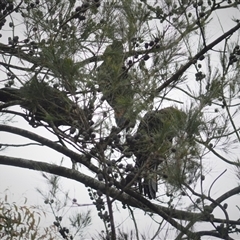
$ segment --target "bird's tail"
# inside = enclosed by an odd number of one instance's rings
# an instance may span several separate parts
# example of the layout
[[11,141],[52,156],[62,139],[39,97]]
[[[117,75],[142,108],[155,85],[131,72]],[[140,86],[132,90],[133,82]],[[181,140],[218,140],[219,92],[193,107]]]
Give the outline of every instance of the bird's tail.
[[18,100],[21,98],[20,94],[20,90],[15,88],[7,87],[3,88],[1,88],[0,91],[0,101],[3,102],[7,103],[8,102]]
[[158,191],[158,167],[164,160],[162,157],[158,156],[155,158],[151,159],[151,164],[147,166],[146,165],[146,169],[143,169],[143,174],[142,178],[139,179],[139,189],[140,193],[142,193],[150,199],[155,199]]
[[[149,199],[154,199],[156,198],[156,194],[158,190],[157,177],[157,172],[158,164],[155,164],[151,166],[150,171],[148,169],[146,177],[145,175],[143,181],[144,182],[139,185],[140,193],[143,190],[145,196],[148,196]],[[142,187],[141,184],[143,185]]]
[[156,198],[156,194],[158,190],[157,180],[156,177],[153,177],[149,179],[144,179],[144,192],[145,196],[148,196],[150,200],[151,199],[155,199]]

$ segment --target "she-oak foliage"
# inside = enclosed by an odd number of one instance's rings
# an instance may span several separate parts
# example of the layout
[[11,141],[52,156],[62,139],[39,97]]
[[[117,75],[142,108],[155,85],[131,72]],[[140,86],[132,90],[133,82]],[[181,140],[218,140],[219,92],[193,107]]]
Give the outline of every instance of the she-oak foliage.
[[[240,28],[239,19],[231,20],[232,26],[213,37],[208,35],[212,17],[223,11],[238,9],[240,1],[184,1],[117,0],[113,1],[98,0],[74,1],[30,1],[0,1],[0,20],[1,36],[0,49],[2,56],[0,62],[2,74],[0,90],[1,131],[25,137],[62,154],[73,162],[89,169],[89,175],[80,168],[69,169],[62,166],[27,159],[7,156],[3,150],[0,156],[0,164],[32,169],[46,172],[77,181],[88,187],[90,197],[105,225],[105,231],[101,238],[112,239],[121,239],[124,234],[117,229],[117,220],[114,214],[116,202],[121,202],[124,208],[128,207],[135,226],[133,238],[140,239],[140,232],[134,212],[139,209],[149,214],[158,224],[162,228],[166,222],[172,227],[176,239],[201,239],[204,235],[221,239],[233,239],[240,231],[238,218],[229,214],[227,209],[235,210],[239,209],[225,204],[240,192],[240,188],[237,183],[221,195],[212,194],[216,182],[224,176],[225,171],[220,171],[213,180],[207,174],[210,170],[205,160],[210,158],[216,165],[221,164],[225,167],[235,167],[235,174],[240,177],[238,155],[232,149],[239,147],[239,124],[237,120],[239,100],[239,59],[240,53],[239,40],[236,35]],[[22,129],[13,122],[5,122],[10,115],[23,118],[30,124],[29,129]],[[61,221],[58,217],[55,223],[62,238],[72,239],[74,235],[61,225]],[[44,128],[56,137],[59,141],[53,141],[34,133],[34,128]],[[152,239],[169,238],[168,233],[157,230],[154,234],[147,237]],[[209,230],[202,230],[201,222],[209,222]],[[9,142],[0,145],[11,147],[17,147]],[[7,41],[5,37],[6,30],[11,30]],[[219,219],[216,214],[217,209],[223,213]]]

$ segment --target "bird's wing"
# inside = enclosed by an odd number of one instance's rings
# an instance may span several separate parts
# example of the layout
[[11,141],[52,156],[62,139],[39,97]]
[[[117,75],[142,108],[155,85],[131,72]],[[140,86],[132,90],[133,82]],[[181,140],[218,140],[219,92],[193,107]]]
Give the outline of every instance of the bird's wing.
[[11,101],[20,100],[21,98],[19,89],[10,87],[5,87],[0,89],[0,101],[3,102],[7,103]]
[[178,133],[183,126],[186,119],[186,114],[176,108],[172,107],[168,107],[157,111],[151,111],[147,112],[141,121],[136,135],[136,141],[134,146],[132,146],[132,150],[136,158],[136,167],[140,169],[146,175],[142,174],[141,175],[143,179],[142,180],[140,176],[139,185],[140,193],[143,189],[145,195],[147,195],[150,199],[154,199],[156,197],[157,187],[158,171],[158,167],[166,158],[166,156],[170,149],[172,145],[172,140]]
[[124,68],[124,55],[123,46],[120,41],[115,41],[107,47],[103,55],[104,61],[98,69],[97,82],[102,93],[104,98],[113,109],[115,113],[116,122],[119,127],[123,127],[126,122],[130,121],[129,119],[131,116],[133,103],[134,93],[128,73],[126,68]]

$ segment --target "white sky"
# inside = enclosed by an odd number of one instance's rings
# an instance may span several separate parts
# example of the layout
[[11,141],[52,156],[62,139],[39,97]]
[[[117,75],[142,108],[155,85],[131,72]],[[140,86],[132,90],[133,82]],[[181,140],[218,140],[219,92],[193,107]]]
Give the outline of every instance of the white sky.
[[[3,193],[5,189],[9,189],[9,201],[14,201],[20,204],[27,198],[29,205],[43,205],[43,200],[40,195],[36,192],[35,188],[38,187],[42,189],[46,189],[46,185],[40,173],[35,171],[0,165],[0,193]],[[215,162],[212,158],[208,158],[209,164],[213,169],[210,174],[206,176],[206,180],[203,184],[209,185],[216,176],[226,168],[228,168],[228,172],[218,180],[213,189],[212,196],[215,197],[219,196],[224,193],[227,189],[237,185],[237,180],[234,176],[234,169],[227,166],[221,162]],[[38,147],[15,148],[10,148],[5,150],[0,153],[5,155],[37,160],[56,163],[60,162],[62,155],[55,152],[45,147]],[[220,19],[224,31],[229,30],[234,24],[231,20],[231,16],[239,17],[239,11],[235,9],[220,11],[215,16],[215,18],[208,29],[209,34],[208,37],[209,42],[222,34],[222,31],[219,25],[218,18]],[[63,190],[70,190],[72,197],[77,199],[79,204],[91,203],[85,186],[80,183],[75,182],[71,180],[62,180]],[[135,216],[141,231],[145,231],[145,233],[153,233],[156,226],[151,220],[142,213],[138,211]],[[92,209],[92,216],[93,224],[90,228],[89,235],[92,236],[104,228],[102,223],[98,217],[94,206],[90,206],[88,207],[82,207],[78,210],[83,211],[88,209]],[[14,135],[1,132],[0,139],[1,143],[18,143],[28,142],[28,140]],[[124,230],[129,231],[133,229],[133,226],[131,221],[124,222],[127,217],[127,210],[121,210],[121,214],[117,213],[117,223],[123,222]],[[239,204],[239,196],[237,196],[228,201],[230,207],[229,210],[229,215],[238,218],[239,214],[234,207],[235,205]],[[26,129],[32,129],[26,122],[20,119],[13,125]],[[46,137],[51,135],[48,132],[44,133],[45,129],[38,128],[33,131]],[[7,34],[0,41],[6,44],[7,38]],[[69,166],[70,163],[70,159],[66,159],[64,163]],[[49,218],[49,222],[51,222],[52,218]],[[205,239],[214,239],[206,237]],[[190,69],[188,73],[192,73]]]

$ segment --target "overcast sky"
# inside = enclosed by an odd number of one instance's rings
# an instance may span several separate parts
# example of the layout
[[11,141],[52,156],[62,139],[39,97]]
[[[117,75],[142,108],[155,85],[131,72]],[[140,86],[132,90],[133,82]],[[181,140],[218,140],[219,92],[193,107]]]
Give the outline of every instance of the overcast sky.
[[[40,173],[35,171],[0,165],[0,193],[4,193],[4,190],[9,189],[8,195],[10,200],[17,202],[19,204],[23,203],[26,197],[30,205],[43,205],[43,198],[36,192],[35,188],[38,187],[42,189],[46,189],[46,185],[43,178]],[[212,169],[205,182],[206,186],[212,183],[213,179],[227,168],[227,172],[217,182],[213,189],[212,196],[214,197],[219,196],[231,187],[237,185],[237,181],[234,177],[234,169],[224,165],[223,163],[215,162],[213,158],[209,157],[206,162]],[[33,146],[35,147],[15,148],[9,148],[1,152],[0,154],[48,162],[58,164],[62,158],[62,155],[46,147],[41,147]],[[210,41],[221,35],[223,32],[221,27],[226,31],[235,25],[230,19],[235,15],[235,17],[239,17],[239,11],[235,9],[219,11],[214,17],[215,17],[208,29],[209,34],[207,39]],[[72,197],[77,199],[79,204],[92,203],[88,196],[85,186],[80,183],[77,183],[71,180],[62,180],[62,186],[64,190],[69,189]],[[138,211],[136,218],[139,225],[143,227],[139,230],[142,230],[153,232],[156,227],[153,222],[142,213]],[[0,143],[9,143],[13,144],[28,143],[28,139],[25,139],[18,136],[1,132],[0,139]],[[90,228],[91,230],[88,234],[93,234],[102,229],[104,229],[102,223],[99,219],[95,210],[95,206],[91,206],[87,207],[83,207],[80,209],[84,211],[88,209],[93,210],[93,224]],[[116,215],[118,219],[117,223],[123,223],[125,232],[134,228],[130,220],[128,224],[124,222],[128,217],[127,210],[124,210],[124,214],[120,215]],[[28,123],[21,119],[15,118],[14,126],[26,129],[32,130]],[[33,131],[50,138],[52,137],[48,132],[41,128],[38,128]],[[233,197],[229,203],[234,206],[239,204],[239,198]],[[6,34],[0,41],[6,45],[9,32],[5,32]],[[230,216],[236,214],[236,210],[233,206],[229,211]],[[65,159],[63,163],[67,166],[71,165],[70,159]],[[222,26],[218,24],[220,19]],[[238,148],[235,153],[238,154],[239,150]],[[203,238],[206,239],[214,239],[212,238]]]

